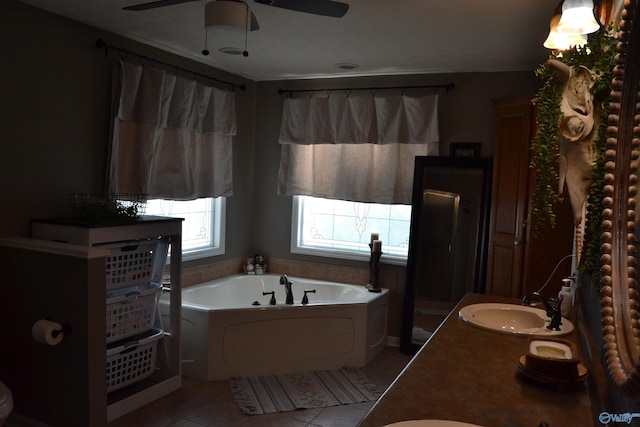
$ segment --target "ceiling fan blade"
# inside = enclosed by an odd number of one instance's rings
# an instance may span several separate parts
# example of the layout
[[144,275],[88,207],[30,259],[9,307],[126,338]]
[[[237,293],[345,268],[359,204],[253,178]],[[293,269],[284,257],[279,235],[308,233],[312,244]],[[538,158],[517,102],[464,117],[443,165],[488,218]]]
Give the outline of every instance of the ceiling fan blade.
[[295,11],[325,16],[339,18],[345,15],[349,8],[349,4],[328,0],[254,0],[258,3],[278,7]]
[[154,1],[135,5],[124,7],[123,6],[123,10],[134,11],[139,11],[168,6],[194,1],[201,1],[199,0],[158,0]]
[[250,25],[250,31],[255,31],[259,29],[260,28],[256,17],[252,10],[251,12]]

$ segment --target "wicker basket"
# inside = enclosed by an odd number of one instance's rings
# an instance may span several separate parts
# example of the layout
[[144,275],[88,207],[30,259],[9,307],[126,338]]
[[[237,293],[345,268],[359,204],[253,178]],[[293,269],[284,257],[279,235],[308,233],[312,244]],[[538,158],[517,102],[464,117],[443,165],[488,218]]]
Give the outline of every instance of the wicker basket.
[[158,253],[159,246],[157,241],[146,241],[140,242],[136,241],[116,244],[112,245],[100,245],[100,247],[110,249],[111,253],[107,258],[106,275],[106,286],[107,290],[138,285],[150,282],[154,273],[155,259]]
[[160,289],[160,285],[155,283],[149,283],[143,285],[118,289],[107,292],[106,313],[106,342],[111,343],[147,331],[152,328],[155,318],[157,299]]
[[154,329],[143,334],[133,337],[120,345],[107,346],[107,358],[106,369],[107,393],[114,391],[135,383],[153,374],[155,367],[156,354],[158,341],[163,337],[163,331],[159,329]]

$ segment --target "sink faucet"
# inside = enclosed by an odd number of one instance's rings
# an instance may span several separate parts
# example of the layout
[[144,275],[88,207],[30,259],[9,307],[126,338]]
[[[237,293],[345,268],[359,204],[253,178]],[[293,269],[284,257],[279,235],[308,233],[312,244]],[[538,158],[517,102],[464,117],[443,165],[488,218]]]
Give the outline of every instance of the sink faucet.
[[549,325],[546,327],[551,330],[560,330],[561,321],[562,319],[560,307],[561,300],[552,297],[552,298],[547,299],[542,295],[538,292],[534,292],[523,297],[522,304],[529,306],[531,303],[531,299],[535,297],[537,299],[542,302],[545,308],[547,316],[550,318]]
[[286,298],[285,304],[292,304],[294,303],[293,299],[292,288],[292,282],[290,282],[286,274],[282,274],[280,278],[280,284],[285,286]]

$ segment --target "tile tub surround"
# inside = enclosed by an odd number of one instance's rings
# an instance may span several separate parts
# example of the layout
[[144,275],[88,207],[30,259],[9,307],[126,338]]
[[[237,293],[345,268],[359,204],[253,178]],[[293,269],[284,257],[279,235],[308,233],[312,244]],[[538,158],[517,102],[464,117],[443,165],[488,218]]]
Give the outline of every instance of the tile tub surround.
[[235,274],[243,273],[242,265],[246,257],[235,258],[193,266],[185,266],[183,262],[182,273],[182,288],[204,282],[217,279]]
[[[593,425],[589,394],[586,386],[577,391],[563,393],[538,387],[530,384],[519,374],[518,360],[528,349],[528,337],[506,335],[480,329],[466,323],[457,314],[462,306],[476,303],[495,302],[520,303],[514,299],[474,294],[467,294],[449,316],[445,322],[424,346],[363,420],[360,427],[377,427],[395,422],[414,419],[445,419],[493,427],[530,426],[545,421],[551,426],[579,426],[584,427]],[[576,331],[564,337],[574,342],[579,342]]]
[[[369,277],[368,268],[364,268],[303,261],[272,257],[267,257],[268,273],[279,274],[287,274],[294,277],[301,277],[329,281],[359,284],[367,284]],[[182,287],[184,287],[244,272],[242,266],[247,257],[241,257],[189,267],[182,266]],[[385,269],[383,264],[380,273],[380,282],[382,287],[390,289],[392,292],[397,290],[397,274],[394,270]]]

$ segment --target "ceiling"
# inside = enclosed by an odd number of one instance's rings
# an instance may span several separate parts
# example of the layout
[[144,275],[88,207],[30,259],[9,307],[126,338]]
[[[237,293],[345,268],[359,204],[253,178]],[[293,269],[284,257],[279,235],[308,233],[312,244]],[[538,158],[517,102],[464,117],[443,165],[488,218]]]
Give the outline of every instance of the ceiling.
[[[216,40],[213,36],[207,39],[208,57],[201,54],[205,46],[204,11],[205,0],[201,0],[138,12],[124,11],[122,7],[150,0],[21,0],[26,3],[52,12],[209,65],[255,81],[331,77],[465,72],[532,71],[547,58],[548,52],[542,47],[557,0],[343,0],[351,6],[343,18],[323,17],[256,3],[252,0],[248,2],[260,25],[260,29],[249,33],[246,42],[249,56],[225,54],[219,51],[220,47],[234,47],[244,50],[245,40]],[[346,71],[335,66],[341,63],[358,64],[358,68]]]

